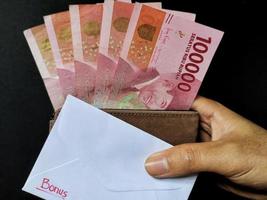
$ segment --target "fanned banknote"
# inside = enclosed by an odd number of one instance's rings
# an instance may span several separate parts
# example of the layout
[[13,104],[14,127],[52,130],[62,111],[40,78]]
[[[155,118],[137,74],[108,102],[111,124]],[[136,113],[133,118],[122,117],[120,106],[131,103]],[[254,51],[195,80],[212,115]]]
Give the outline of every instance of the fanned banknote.
[[224,33],[217,30],[182,18],[166,11],[156,9],[142,4],[136,3],[134,9],[118,63],[110,95],[110,107],[115,108],[122,108],[145,109],[163,110],[167,109],[172,110],[185,110],[189,109],[196,95],[210,63]]
[[75,95],[74,85],[75,77],[74,67],[73,54],[72,34],[71,32],[70,15],[68,10],[64,12],[56,13],[51,15],[45,16],[44,19],[47,31],[53,54],[55,59],[56,67],[63,93],[65,97],[69,94]]
[[95,81],[97,66],[96,61],[99,49],[99,43],[101,28],[103,9],[103,4],[85,4],[83,5],[70,5],[69,10],[70,10],[71,22],[72,37],[73,43],[74,61],[75,71],[75,89],[77,97],[87,102],[91,103],[94,93]]
[[25,37],[27,41],[36,63],[43,80],[50,99],[54,109],[57,110],[61,108],[64,102],[64,99],[62,91],[59,83],[59,79],[56,72],[56,67],[53,54],[51,50],[51,46],[48,37],[45,25],[41,25],[25,30],[24,33]]
[[[74,60],[75,74],[75,92],[77,97],[87,102],[92,103],[93,98],[94,94],[96,74],[97,67],[96,63],[96,59],[98,55],[99,49],[99,44],[101,28],[103,11],[103,4],[97,4],[70,5],[69,8],[71,20],[71,24],[73,45]],[[122,2],[131,2],[126,0]]]
[[52,14],[44,17],[45,25],[34,27],[24,32],[53,105],[56,110],[60,108],[63,103],[65,97],[69,94],[73,95],[100,108],[171,110],[185,110],[189,109],[197,93],[214,54],[224,33],[222,32],[194,22],[196,15],[191,13],[162,9],[160,2],[143,4],[137,3],[133,4],[128,0],[117,1],[113,0],[105,0],[104,3],[94,4],[70,5],[69,11]]
[[[127,3],[127,1],[123,1],[105,0],[104,5],[103,16],[103,20],[102,24],[100,40],[100,47],[97,62],[97,68],[95,90],[94,101],[94,105],[98,107],[106,107],[105,103],[107,102],[113,77],[115,72],[116,66],[123,42],[128,28],[128,24],[133,10],[134,4]],[[161,2],[156,2],[154,3],[147,3],[152,6],[161,8]]]

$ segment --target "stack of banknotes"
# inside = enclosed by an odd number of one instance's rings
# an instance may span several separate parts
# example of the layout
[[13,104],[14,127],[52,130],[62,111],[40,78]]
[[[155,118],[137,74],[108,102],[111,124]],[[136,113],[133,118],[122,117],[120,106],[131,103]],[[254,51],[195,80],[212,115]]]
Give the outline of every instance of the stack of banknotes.
[[223,36],[223,32],[194,22],[196,15],[191,13],[162,9],[160,3],[132,3],[125,1],[104,0],[104,3],[94,4],[70,5],[68,11],[52,14],[44,17],[44,24],[25,30],[24,33],[55,111],[61,108],[67,95],[72,95],[99,108],[126,109],[180,110],[188,110],[195,98],[215,52]]

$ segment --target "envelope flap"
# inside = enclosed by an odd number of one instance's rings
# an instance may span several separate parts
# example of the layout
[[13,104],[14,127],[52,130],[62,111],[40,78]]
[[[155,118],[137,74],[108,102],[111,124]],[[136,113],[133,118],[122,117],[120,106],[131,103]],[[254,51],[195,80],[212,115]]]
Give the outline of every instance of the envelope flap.
[[[60,124],[64,122],[64,117],[60,116],[57,121],[47,139],[43,147],[25,184],[23,190],[31,193],[36,194],[41,197],[47,199],[63,199],[67,198],[72,199],[75,194],[69,192],[74,190],[77,191],[85,188],[80,187],[76,187],[81,180],[84,172],[81,171],[83,164],[79,158],[74,146],[70,146],[68,143],[68,137],[63,136],[60,132]],[[79,174],[75,173],[79,170]]]
[[[78,158],[78,153],[76,150],[75,145],[71,144],[69,138],[64,135],[63,136],[60,132],[60,125],[63,123],[64,119],[62,116],[59,116],[51,132],[48,137],[38,157],[30,174],[30,178],[39,174],[62,165]],[[48,162],[45,160],[49,159],[50,161]]]

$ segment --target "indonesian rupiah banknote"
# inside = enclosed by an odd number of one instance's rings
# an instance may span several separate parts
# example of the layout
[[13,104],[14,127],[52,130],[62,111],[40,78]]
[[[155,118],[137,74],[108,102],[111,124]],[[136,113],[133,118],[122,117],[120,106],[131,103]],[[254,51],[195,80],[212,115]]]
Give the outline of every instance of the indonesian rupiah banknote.
[[98,55],[99,49],[99,43],[103,11],[103,4],[86,4],[82,5],[70,5],[69,8],[71,20],[72,39],[73,45],[74,58],[75,74],[75,89],[77,97],[87,102],[92,103],[93,99],[95,85],[95,81],[97,66],[96,60]]
[[54,57],[52,52],[45,25],[41,25],[25,30],[24,33],[25,37],[27,41],[40,73],[46,88],[48,94],[54,109],[57,110],[61,108],[64,102],[64,98],[60,85],[58,76],[56,71],[56,67]]
[[185,110],[189,109],[196,95],[207,70],[214,54],[223,36],[223,32],[182,18],[166,11],[156,9],[136,2],[123,45],[112,85],[111,92],[109,98],[109,107],[114,108],[151,109],[162,110],[166,109],[173,110]]
[[[116,2],[113,0],[105,0],[104,5],[103,18],[105,19],[102,24],[100,40],[100,48],[97,61],[98,66],[96,76],[96,83],[94,99],[94,105],[98,107],[105,107],[104,104],[108,99],[109,87],[111,83],[115,70],[116,66],[116,62],[115,51],[119,49],[122,44],[122,38],[125,34],[127,30],[129,19],[131,15],[133,7],[131,3],[120,2]],[[121,40],[116,43],[111,36],[113,24],[114,18],[116,15],[117,8],[120,8],[120,13],[121,15],[115,23],[116,31],[121,34],[117,34],[118,38],[120,37]],[[108,47],[112,47],[113,51],[109,51],[112,49]]]
[[55,60],[56,67],[60,82],[63,91],[64,97],[70,94],[75,96],[75,90],[74,86],[75,82],[75,75],[73,55],[73,51],[72,36],[71,30],[70,15],[68,10],[64,12],[56,13],[51,15],[45,16],[44,19],[48,35],[49,40],[51,44],[51,47]]

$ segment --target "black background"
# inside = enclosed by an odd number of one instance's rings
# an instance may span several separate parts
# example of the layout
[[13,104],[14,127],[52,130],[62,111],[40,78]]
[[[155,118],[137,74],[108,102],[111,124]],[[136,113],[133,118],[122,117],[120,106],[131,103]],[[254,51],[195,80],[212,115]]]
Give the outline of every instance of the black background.
[[[92,1],[36,0],[0,0],[0,7],[0,199],[37,199],[36,197],[21,191],[23,185],[37,157],[48,134],[48,121],[53,111],[40,76],[23,35],[21,31],[44,22],[41,16],[68,9],[67,5],[71,3],[84,3]],[[225,1],[193,1],[189,0],[179,1],[163,1],[164,8],[193,12],[197,14],[197,22],[199,22],[224,31],[225,35],[214,58],[200,91],[201,95],[217,100],[267,129],[267,58],[266,19],[263,3],[255,1],[237,0],[229,2]],[[192,192],[191,199],[243,199],[220,190],[216,185],[216,177],[211,174],[201,174]]]

